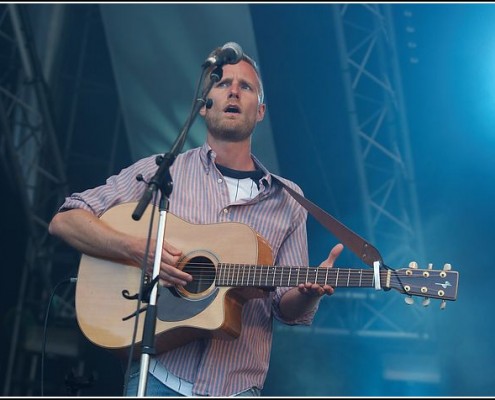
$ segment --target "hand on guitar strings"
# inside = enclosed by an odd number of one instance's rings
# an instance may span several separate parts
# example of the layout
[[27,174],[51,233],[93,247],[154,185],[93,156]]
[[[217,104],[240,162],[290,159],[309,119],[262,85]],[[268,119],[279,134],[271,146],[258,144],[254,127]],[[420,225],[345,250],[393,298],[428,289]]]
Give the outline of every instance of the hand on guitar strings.
[[[320,297],[324,295],[332,295],[334,292],[334,288],[329,285],[322,286],[316,283],[306,282],[298,285],[299,292],[305,295],[313,297]],[[318,267],[325,268],[332,268],[335,261],[344,249],[343,245],[339,243],[332,248],[329,254],[327,259],[322,262]]]
[[[194,279],[192,276],[178,268],[178,263],[182,255],[182,251],[178,249],[166,241],[164,241],[163,244],[162,253],[159,276],[159,282],[162,286],[169,287],[177,285],[185,286]],[[152,274],[154,262],[151,257],[155,255],[151,254],[148,266],[148,273]]]

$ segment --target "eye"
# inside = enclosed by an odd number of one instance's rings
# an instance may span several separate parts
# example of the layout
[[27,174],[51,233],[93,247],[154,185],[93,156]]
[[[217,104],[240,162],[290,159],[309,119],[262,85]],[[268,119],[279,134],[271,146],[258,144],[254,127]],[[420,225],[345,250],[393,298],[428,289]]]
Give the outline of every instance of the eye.
[[249,84],[245,83],[243,84],[241,84],[241,88],[245,90],[252,91],[252,87]]

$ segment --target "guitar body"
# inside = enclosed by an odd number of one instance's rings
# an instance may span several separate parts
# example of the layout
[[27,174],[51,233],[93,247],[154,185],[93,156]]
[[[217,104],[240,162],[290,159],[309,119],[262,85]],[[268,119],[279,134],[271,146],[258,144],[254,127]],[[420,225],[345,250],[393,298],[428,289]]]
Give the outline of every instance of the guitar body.
[[[75,299],[78,324],[83,333],[92,343],[110,350],[125,350],[131,345],[134,331],[135,317],[122,319],[136,312],[137,300],[127,298],[122,294],[125,289],[131,296],[139,292],[141,269],[132,266],[93,257],[83,254],[80,261]],[[215,337],[225,339],[234,339],[240,335],[242,306],[250,298],[261,297],[267,292],[260,289],[231,287],[216,287],[214,283],[205,287],[198,286],[192,291],[185,287],[178,290],[160,287],[157,303],[157,313],[155,333],[155,349],[159,352],[167,351],[202,337]],[[201,225],[191,224],[168,212],[166,218],[165,240],[183,251],[184,257],[180,262],[180,268],[190,271],[189,262],[195,260],[208,261],[210,270],[215,274],[217,263],[248,263],[260,265],[272,265],[272,253],[269,245],[259,234],[245,224],[232,222]],[[127,203],[111,208],[100,218],[118,231],[147,238],[152,206],[150,206],[139,221],[134,221],[131,217],[137,203]],[[135,344],[141,343],[146,311],[140,312]],[[159,215],[156,209],[153,236],[156,237]]]

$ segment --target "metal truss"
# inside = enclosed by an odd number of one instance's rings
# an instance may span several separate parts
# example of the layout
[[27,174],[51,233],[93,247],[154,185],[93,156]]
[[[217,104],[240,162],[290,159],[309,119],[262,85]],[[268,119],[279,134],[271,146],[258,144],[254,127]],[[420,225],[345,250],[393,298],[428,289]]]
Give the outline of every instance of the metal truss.
[[[380,251],[386,265],[394,269],[407,268],[410,261],[416,261],[421,269],[430,267],[424,264],[422,232],[418,209],[413,164],[409,141],[409,134],[395,40],[394,25],[390,4],[333,4],[333,21],[339,52],[350,129],[352,137],[367,239]],[[389,292],[361,291],[337,291],[328,303],[322,304],[311,329],[312,333],[390,338],[429,339],[432,335],[429,310],[422,307],[421,300],[409,306],[404,303],[405,296],[395,291]],[[426,299],[422,305],[429,304]],[[279,327],[283,330],[292,328]]]
[[[69,77],[75,89],[70,94],[58,93],[58,104],[64,104],[60,112],[68,116],[66,122],[56,118],[54,109],[56,82],[48,83],[47,72],[43,67],[56,61],[47,59],[47,54],[54,54],[62,48],[64,43],[56,42],[65,36],[57,31],[54,37],[60,38],[40,45],[39,36],[33,35],[33,12],[48,12],[49,26],[58,25],[62,31],[64,20],[68,18],[64,5],[50,5],[33,11],[28,5],[6,4],[0,6],[0,149],[3,168],[10,173],[9,188],[19,195],[27,226],[27,240],[24,264],[18,268],[22,271],[16,306],[3,391],[3,395],[38,395],[40,384],[39,372],[42,349],[43,325],[49,298],[59,283],[63,283],[77,268],[78,254],[48,233],[49,222],[66,195],[70,192],[67,182],[80,174],[80,168],[98,165],[104,166],[102,173],[107,173],[113,160],[114,148],[109,148],[110,156],[94,154],[88,156],[89,146],[77,153],[71,149],[81,92],[93,82],[83,82],[82,71],[86,56],[87,39],[98,5],[86,6],[79,9],[71,8],[73,14],[86,15],[82,33],[78,35],[82,49],[78,55],[74,74]],[[75,324],[74,285],[60,285],[52,304],[47,335],[46,354],[61,367],[61,358],[73,360],[68,364],[77,364],[75,374],[84,374],[84,362],[81,357],[82,347]],[[114,119],[113,144],[121,129],[119,108]],[[57,395],[64,395],[63,387],[55,389],[46,378],[46,390],[63,390]],[[58,133],[56,127],[63,126],[63,134]],[[41,50],[44,55],[43,61],[37,57]],[[29,314],[30,325],[23,323]],[[77,164],[73,173],[68,167]],[[62,82],[62,87],[71,86],[66,82]]]
[[410,256],[419,257],[418,263],[423,261],[423,248],[421,228],[417,202],[413,162],[409,142],[409,134],[394,32],[394,23],[390,4],[345,4],[334,6],[334,22],[340,56],[349,119],[359,177],[361,195],[368,238],[381,249],[382,255],[392,267],[406,266]]
[[[39,308],[44,291],[51,286],[51,256],[53,252],[53,244],[47,230],[49,220],[56,204],[60,202],[65,190],[65,172],[56,136],[53,112],[51,108],[49,96],[34,45],[32,33],[23,8],[15,4],[5,4],[0,7],[0,35],[3,67],[0,83],[0,95],[1,151],[5,170],[11,173],[10,188],[19,195],[27,227],[27,243],[16,307],[4,387],[4,396],[10,393],[18,349],[24,345],[18,338],[29,336],[30,332],[21,332],[21,322],[25,313],[32,313],[38,317],[43,310]],[[34,325],[26,330],[35,329]]]

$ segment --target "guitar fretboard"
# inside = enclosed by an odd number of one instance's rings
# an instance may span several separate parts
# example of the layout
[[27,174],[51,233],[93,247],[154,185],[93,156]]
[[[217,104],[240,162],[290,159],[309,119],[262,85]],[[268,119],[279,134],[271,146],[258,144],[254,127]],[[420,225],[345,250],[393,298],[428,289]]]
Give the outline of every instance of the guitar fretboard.
[[[334,287],[375,287],[374,270],[367,270],[351,268],[334,268],[312,267],[290,266],[272,266],[256,265],[234,264],[219,264],[217,272],[216,283],[217,286],[228,286],[283,287],[294,287],[300,284],[309,282],[323,285],[327,284]],[[387,271],[381,271],[380,276],[381,284],[384,285],[384,278],[387,278]]]

